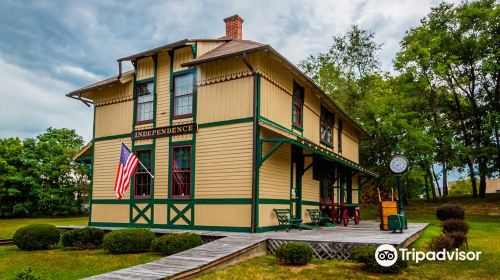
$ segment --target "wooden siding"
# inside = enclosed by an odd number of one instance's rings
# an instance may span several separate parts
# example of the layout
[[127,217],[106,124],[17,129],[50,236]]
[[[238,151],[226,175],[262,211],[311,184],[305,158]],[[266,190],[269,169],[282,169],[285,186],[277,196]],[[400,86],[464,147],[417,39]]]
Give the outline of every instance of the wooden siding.
[[[116,194],[114,191],[114,182],[121,150],[121,141],[131,148],[131,142],[130,138],[124,138],[122,139],[115,139],[95,142],[94,153],[94,161],[93,165],[94,169],[92,199],[116,199]],[[130,187],[123,197],[128,198],[130,194]]]
[[[259,182],[259,198],[285,199],[290,200],[291,174],[291,145],[288,143],[283,143],[281,147],[270,156],[263,164],[260,169]],[[272,148],[275,143],[263,143],[263,150],[262,154],[264,155]],[[263,138],[272,137],[276,137],[276,135],[269,131],[262,129],[261,136]]]
[[342,145],[342,156],[357,163],[359,163],[359,135],[357,134],[352,126],[348,124],[343,124]]
[[91,217],[91,222],[100,222],[121,223],[129,223],[130,219],[130,205],[126,204],[92,204]]
[[304,99],[305,103],[303,109],[303,136],[311,141],[319,146],[320,140],[320,121],[321,107],[320,103],[319,98],[312,93],[309,89],[305,89],[305,97]]
[[137,82],[138,81],[154,77],[154,62],[152,58],[153,57],[147,57],[137,61],[136,78]]
[[[198,68],[199,69],[197,79],[198,86],[222,82],[247,76],[252,74],[248,68],[244,63],[241,58],[237,57],[233,57],[205,64],[199,65]],[[256,56],[249,55],[249,59],[251,60]]]
[[260,204],[259,207],[259,227],[274,226],[278,225],[278,222],[276,214],[272,210],[276,208],[279,209],[290,209],[290,204]]
[[212,84],[199,87],[197,92],[198,96],[197,101],[197,123],[206,123],[251,117],[253,114],[252,106],[253,102],[253,76],[240,79],[232,80],[221,83]]
[[173,70],[174,72],[183,70],[187,69],[186,67],[182,67],[181,64],[191,61],[194,59],[193,55],[193,51],[191,46],[187,46],[179,49],[174,50],[173,66]]
[[[302,199],[308,201],[320,202],[320,182],[316,180],[313,179],[313,169],[311,166],[311,168],[307,170],[302,179]],[[307,157],[306,159],[305,157],[305,167],[306,167],[313,162],[311,157]]]
[[96,112],[95,117],[95,137],[99,137],[116,135],[121,134],[130,133],[133,116],[133,107],[134,101],[129,101],[117,103],[101,106],[95,107]]
[[168,53],[160,53],[158,57],[157,78],[157,90],[156,88],[157,97],[156,127],[168,126],[170,121],[170,58]]
[[199,57],[204,54],[213,49],[225,43],[224,41],[220,42],[210,42],[198,41],[197,44],[197,56]]
[[268,80],[262,77],[261,82],[261,94],[260,98],[261,110],[261,115],[266,118],[286,128],[291,129],[292,121],[292,95]]
[[158,199],[163,199],[168,198],[169,162],[169,151],[170,153],[169,144],[169,137],[156,139],[155,160],[154,197]]
[[236,124],[204,128],[200,129],[197,135],[196,151],[195,194],[196,198],[251,198],[252,180],[252,123]]
[[251,205],[242,205],[220,204],[197,204],[195,207],[194,218],[196,225],[203,226],[215,226],[213,225],[222,226],[245,227],[250,227],[251,223]]
[[155,204],[154,207],[154,223],[157,224],[167,224],[167,204]]

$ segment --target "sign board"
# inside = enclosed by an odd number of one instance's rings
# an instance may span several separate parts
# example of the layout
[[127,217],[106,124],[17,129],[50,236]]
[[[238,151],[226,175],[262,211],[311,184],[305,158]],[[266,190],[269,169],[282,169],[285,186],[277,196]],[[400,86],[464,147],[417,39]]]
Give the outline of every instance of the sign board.
[[197,131],[197,123],[188,123],[186,124],[182,124],[166,127],[153,128],[140,130],[136,130],[132,132],[132,140],[150,139],[152,138],[165,137],[192,133]]

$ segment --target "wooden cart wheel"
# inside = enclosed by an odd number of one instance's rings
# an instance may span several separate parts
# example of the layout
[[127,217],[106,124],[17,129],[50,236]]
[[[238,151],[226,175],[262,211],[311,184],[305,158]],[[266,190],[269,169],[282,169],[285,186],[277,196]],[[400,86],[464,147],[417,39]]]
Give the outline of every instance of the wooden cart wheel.
[[357,207],[354,211],[354,219],[355,225],[358,225],[360,220],[360,212],[358,208]]
[[348,209],[345,209],[343,212],[343,222],[344,226],[346,226],[347,227],[349,223],[349,216]]

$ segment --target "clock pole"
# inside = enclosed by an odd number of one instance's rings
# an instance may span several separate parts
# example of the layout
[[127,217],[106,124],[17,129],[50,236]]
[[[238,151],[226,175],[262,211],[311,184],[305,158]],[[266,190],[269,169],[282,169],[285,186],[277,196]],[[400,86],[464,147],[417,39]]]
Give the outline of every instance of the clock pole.
[[398,190],[398,198],[399,210],[399,214],[405,215],[404,214],[403,203],[402,198],[403,192],[402,194],[401,179],[402,174],[396,174],[396,179]]

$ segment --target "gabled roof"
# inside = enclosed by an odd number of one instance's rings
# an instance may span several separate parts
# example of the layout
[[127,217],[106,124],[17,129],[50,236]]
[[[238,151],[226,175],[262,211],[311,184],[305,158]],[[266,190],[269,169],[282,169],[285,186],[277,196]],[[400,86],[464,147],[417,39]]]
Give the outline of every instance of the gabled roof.
[[248,40],[233,39],[233,40],[227,42],[218,47],[211,50],[190,62],[185,63],[181,66],[190,66],[214,60],[220,59],[226,57],[237,55],[245,52],[246,53],[254,52],[268,48],[269,46],[264,44]]
[[70,97],[78,95],[84,92],[90,91],[99,88],[103,86],[109,86],[109,85],[123,81],[130,77],[133,77],[134,73],[134,70],[130,70],[123,73],[122,74],[120,78],[117,76],[110,77],[101,81],[92,84],[79,89],[73,91],[65,95]]

